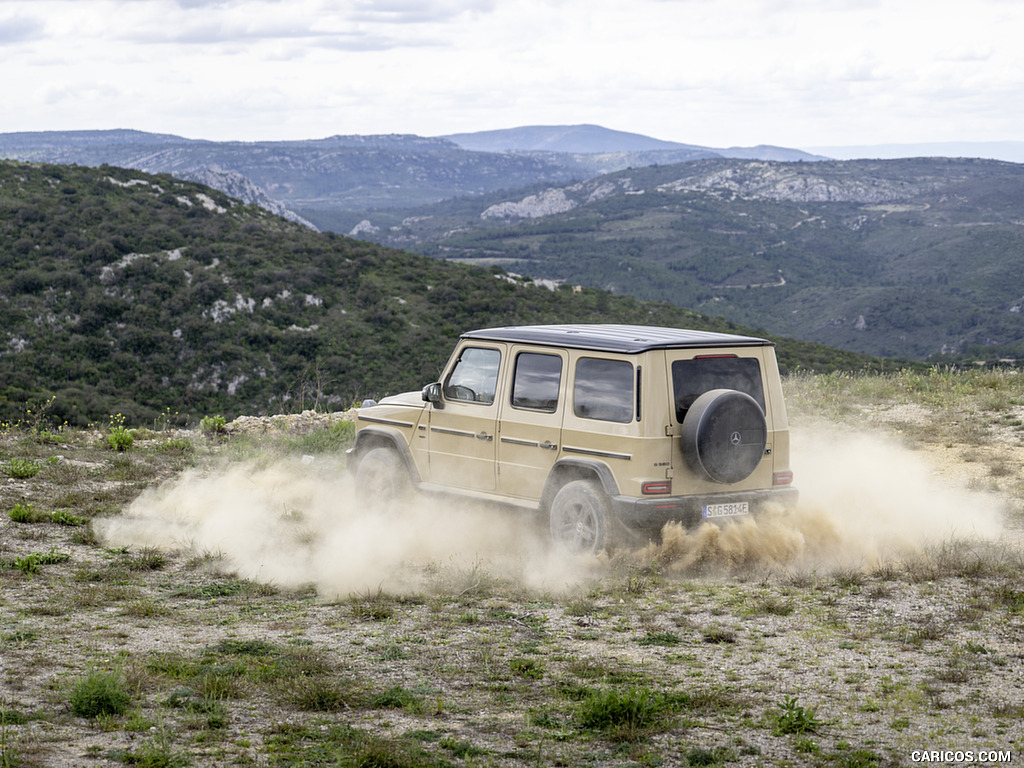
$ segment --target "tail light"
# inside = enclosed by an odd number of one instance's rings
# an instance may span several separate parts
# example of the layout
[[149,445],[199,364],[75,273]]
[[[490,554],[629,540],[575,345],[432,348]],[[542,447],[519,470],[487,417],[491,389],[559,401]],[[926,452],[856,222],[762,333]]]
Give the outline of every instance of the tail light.
[[790,485],[793,481],[793,472],[789,470],[774,472],[773,475],[773,485]]
[[659,481],[650,481],[642,483],[641,488],[642,493],[646,495],[671,495],[671,480],[661,480]]

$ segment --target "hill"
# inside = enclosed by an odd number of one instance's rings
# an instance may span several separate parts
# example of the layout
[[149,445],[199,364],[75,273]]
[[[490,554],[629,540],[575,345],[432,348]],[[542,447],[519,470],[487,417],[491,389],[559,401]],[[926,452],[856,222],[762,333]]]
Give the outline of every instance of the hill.
[[1024,290],[1014,277],[1024,272],[1024,166],[996,161],[937,158],[782,163],[718,158],[655,167],[635,168],[568,185],[536,185],[520,190],[402,211],[351,213],[336,225],[361,220],[360,236],[428,255],[502,266],[513,271],[687,306],[786,335],[874,355],[939,360],[969,360],[1024,356]]
[[[130,130],[0,133],[0,157],[29,161],[97,166],[107,164],[188,178],[208,172],[242,174],[273,201],[312,220],[341,211],[416,206],[460,196],[472,196],[539,183],[561,183],[632,167],[679,162],[696,158],[729,156],[727,151],[666,142],[592,126],[556,126],[459,135],[459,144],[444,137],[428,138],[410,135],[341,136],[299,141],[214,142]],[[805,153],[777,148],[738,149],[748,156],[781,159],[813,158]],[[240,193],[239,183],[216,187],[234,196]],[[244,201],[264,205],[259,196],[246,196]],[[525,138],[508,141],[519,134]]]
[[[768,146],[715,148],[662,140],[639,134],[608,129],[598,125],[523,126],[515,128],[452,134],[441,137],[467,149],[483,152],[541,152],[564,153],[569,155],[630,156],[638,162],[621,165],[616,169],[674,162],[701,157],[739,157],[743,158],[796,161],[821,160],[828,158],[796,149]],[[681,153],[689,154],[690,158],[668,159]]]
[[[259,413],[348,404],[361,397],[416,388],[434,379],[459,333],[473,327],[539,322],[621,322],[744,331],[730,322],[669,305],[611,296],[602,290],[546,290],[503,273],[417,256],[329,233],[321,234],[194,182],[123,169],[0,162],[0,420],[15,421],[50,400],[50,415],[77,425],[119,414],[134,424],[175,414]],[[783,365],[824,370],[882,365],[856,355],[794,342],[779,349]]]

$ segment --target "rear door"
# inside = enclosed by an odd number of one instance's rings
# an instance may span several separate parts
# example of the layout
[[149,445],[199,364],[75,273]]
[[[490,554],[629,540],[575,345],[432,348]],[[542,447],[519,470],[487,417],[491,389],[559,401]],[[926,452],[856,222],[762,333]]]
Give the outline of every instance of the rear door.
[[511,349],[511,372],[508,390],[502,401],[500,417],[500,433],[498,445],[499,489],[504,495],[526,499],[539,499],[550,471],[560,453],[561,424],[564,406],[567,357],[565,352],[552,349],[538,349],[518,346]]

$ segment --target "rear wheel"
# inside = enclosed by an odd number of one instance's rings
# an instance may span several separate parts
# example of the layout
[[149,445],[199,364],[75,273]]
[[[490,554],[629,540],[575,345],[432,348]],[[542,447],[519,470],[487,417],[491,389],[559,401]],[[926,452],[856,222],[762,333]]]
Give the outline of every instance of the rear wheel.
[[568,483],[559,490],[552,502],[550,512],[550,530],[553,542],[561,550],[573,555],[592,554],[602,551],[608,542],[611,508],[609,499],[594,483],[584,480],[577,480]]
[[407,496],[411,487],[407,471],[401,458],[391,448],[380,447],[369,450],[361,460],[357,469],[355,481],[357,497],[370,507],[384,509]]

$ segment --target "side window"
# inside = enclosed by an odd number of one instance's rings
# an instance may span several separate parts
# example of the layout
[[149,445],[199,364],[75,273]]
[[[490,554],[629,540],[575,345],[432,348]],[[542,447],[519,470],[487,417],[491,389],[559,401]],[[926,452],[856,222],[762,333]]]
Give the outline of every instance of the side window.
[[461,353],[452,371],[446,380],[443,389],[445,398],[449,400],[490,404],[494,403],[500,358],[500,351],[493,349],[466,347]]
[[559,389],[562,369],[562,359],[556,355],[523,352],[517,355],[511,397],[511,403],[514,408],[534,410],[551,413],[557,409]]
[[633,415],[634,397],[633,393],[634,373],[633,365],[629,361],[591,358],[582,358],[577,361],[573,399],[574,412],[577,417],[625,423],[631,421]]

